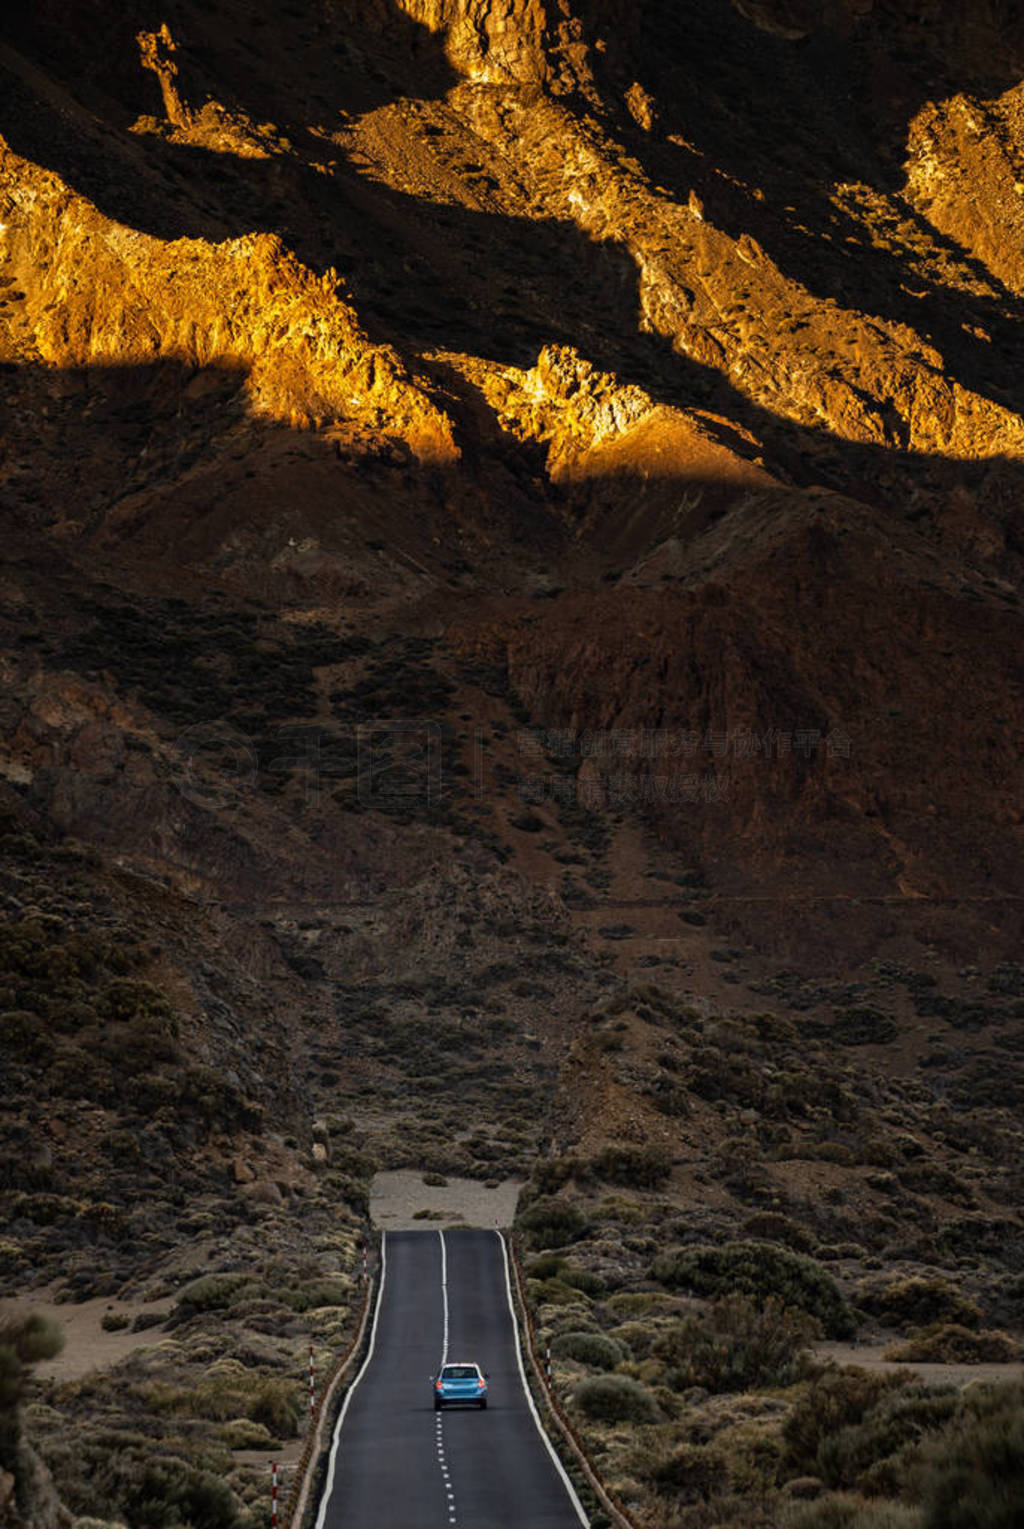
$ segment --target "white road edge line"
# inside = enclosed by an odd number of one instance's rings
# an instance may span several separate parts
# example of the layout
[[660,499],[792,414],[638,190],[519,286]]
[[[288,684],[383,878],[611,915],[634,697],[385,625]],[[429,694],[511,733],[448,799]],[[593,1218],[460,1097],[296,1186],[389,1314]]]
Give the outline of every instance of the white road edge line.
[[353,1396],[373,1358],[386,1277],[386,1232],[381,1233],[381,1263],[379,1287],[367,1355],[356,1377],[346,1395],[335,1427],[326,1480],[321,1494],[315,1529],[323,1529],[328,1505],[333,1490],[337,1458],[342,1428]]
[[581,1524],[586,1529],[590,1529],[590,1521],[560,1458],[540,1419],[527,1379],[524,1367],[516,1313],[512,1293],[507,1245],[503,1234],[496,1228],[495,1233],[501,1245],[504,1267],[507,1300],[512,1326],[517,1361],[523,1390],[537,1430],[560,1477]]
[[446,1364],[448,1355],[449,1337],[449,1307],[448,1298],[446,1246],[443,1231],[438,1229],[441,1251],[441,1280],[443,1307],[443,1347],[441,1359],[441,1369]]

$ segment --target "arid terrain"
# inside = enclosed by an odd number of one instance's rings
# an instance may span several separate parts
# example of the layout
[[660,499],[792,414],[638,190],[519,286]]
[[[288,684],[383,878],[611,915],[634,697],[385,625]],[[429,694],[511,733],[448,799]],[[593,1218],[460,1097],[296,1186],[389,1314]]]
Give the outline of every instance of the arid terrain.
[[[1011,0],[550,0],[300,0],[59,5],[40,0],[0,22],[0,1297],[0,1503],[2,1528],[250,1529],[265,1512],[267,1458],[299,1447],[310,1343],[324,1371],[354,1325],[374,1173],[404,1173],[378,1227],[517,1203],[529,1296],[565,1402],[623,1507],[643,1529],[1010,1529],[1024,1490],[1019,1384],[1024,1324],[1024,614],[1024,23]],[[71,1359],[86,1323],[99,1369]],[[48,1324],[73,1312],[63,1360]]]

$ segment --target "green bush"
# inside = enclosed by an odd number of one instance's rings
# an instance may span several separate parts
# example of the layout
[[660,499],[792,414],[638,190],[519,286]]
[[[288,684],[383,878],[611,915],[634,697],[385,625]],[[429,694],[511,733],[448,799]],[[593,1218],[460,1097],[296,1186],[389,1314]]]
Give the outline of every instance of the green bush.
[[667,1153],[657,1148],[645,1147],[623,1144],[607,1146],[591,1160],[591,1168],[597,1176],[605,1181],[632,1188],[656,1188],[665,1183],[671,1172],[671,1160]]
[[570,1202],[555,1196],[545,1196],[534,1201],[518,1216],[518,1226],[528,1246],[538,1249],[562,1246],[580,1238],[587,1229],[587,1220],[579,1208]]
[[703,1296],[719,1296],[739,1292],[762,1302],[775,1295],[785,1306],[798,1308],[817,1318],[827,1336],[843,1338],[852,1335],[856,1328],[854,1317],[834,1278],[816,1260],[770,1243],[738,1241],[719,1247],[703,1244],[669,1250],[656,1259],[652,1268],[653,1277],[671,1289],[690,1289]]
[[559,1335],[552,1340],[551,1347],[552,1354],[557,1357],[572,1359],[598,1369],[611,1370],[630,1355],[622,1342],[604,1334],[580,1331],[571,1331]]
[[801,1354],[821,1332],[819,1322],[802,1310],[784,1307],[774,1296],[760,1304],[743,1295],[731,1295],[713,1302],[706,1317],[686,1316],[657,1338],[651,1351],[669,1367],[668,1382],[676,1391],[699,1385],[713,1392],[738,1392],[762,1386],[788,1385],[798,1377]]
[[962,1413],[932,1447],[926,1479],[924,1529],[1020,1529],[1024,1499],[1024,1386],[1015,1383],[968,1394],[963,1400]]
[[102,1316],[100,1325],[102,1330],[109,1332],[125,1331],[131,1326],[131,1317],[123,1313],[109,1312]]
[[916,1161],[900,1167],[897,1171],[901,1185],[915,1193],[932,1193],[940,1195],[968,1208],[974,1205],[974,1197],[969,1185],[941,1163]]
[[658,1421],[659,1411],[653,1396],[638,1382],[626,1376],[607,1375],[583,1380],[577,1385],[572,1394],[575,1405],[587,1418],[595,1422],[612,1423],[626,1422],[645,1423]]

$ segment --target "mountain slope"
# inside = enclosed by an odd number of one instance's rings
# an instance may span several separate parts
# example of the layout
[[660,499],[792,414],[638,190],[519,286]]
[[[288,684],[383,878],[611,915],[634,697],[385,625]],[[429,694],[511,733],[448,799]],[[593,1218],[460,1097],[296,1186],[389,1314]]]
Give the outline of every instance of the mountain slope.
[[[738,1234],[755,1198],[846,1191],[878,1224],[842,1272],[852,1288],[893,1251],[885,1185],[865,1187],[821,1047],[855,1045],[865,1139],[884,1117],[912,1134],[924,1117],[993,1169],[971,1203],[980,1219],[1008,1213],[979,1282],[995,1320],[1006,1323],[1020,1208],[1013,1158],[1022,898],[1021,333],[1024,238],[1020,114],[1024,37],[1014,6],[953,0],[709,0],[681,9],[658,0],[368,0],[359,4],[42,4],[0,28],[0,753],[7,944],[4,1019],[9,1289],[57,1278],[74,1297],[195,1277],[175,1260],[195,1214],[231,1225],[209,1273],[238,1274],[265,1219],[294,1242],[296,1268],[260,1274],[282,1345],[295,1336],[295,1280],[340,1273],[375,1164],[494,1176],[578,1159],[584,1200],[603,1131],[664,1146],[675,1213],[707,1210],[714,1237]],[[752,1076],[796,1075],[792,1147],[838,1150],[763,1179],[721,1163],[771,1138],[774,1107]],[[172,1170],[166,1217],[137,1209],[164,1152]],[[738,1082],[694,1015],[755,1058]],[[965,1250],[935,1242],[906,1255],[953,1271]],[[946,1215],[939,1172],[905,1213]],[[60,1489],[85,1512],[85,1486],[64,1458]],[[708,1126],[704,1147],[686,1139],[686,1099]],[[635,1015],[636,982],[654,977],[652,1013]],[[342,1241],[330,1244],[330,1205],[348,1202]],[[122,1045],[141,1084],[133,1095],[115,1066]],[[113,1383],[93,1416],[120,1417]],[[841,1222],[808,1213],[808,1238]],[[646,1032],[682,1025],[679,1048]],[[955,1135],[981,1109],[978,1139]]]

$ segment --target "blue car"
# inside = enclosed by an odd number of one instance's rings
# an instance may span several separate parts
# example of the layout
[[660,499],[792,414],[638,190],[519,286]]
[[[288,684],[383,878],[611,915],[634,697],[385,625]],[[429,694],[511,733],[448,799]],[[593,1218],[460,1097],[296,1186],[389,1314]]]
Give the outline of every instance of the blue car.
[[475,1405],[482,1409],[487,1408],[487,1378],[477,1363],[446,1363],[437,1376],[433,1377],[434,1399],[434,1410],[439,1411],[446,1405]]

